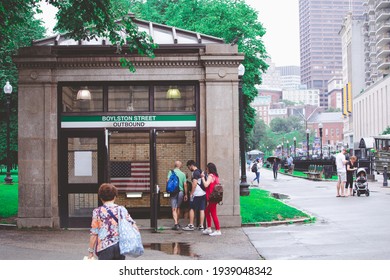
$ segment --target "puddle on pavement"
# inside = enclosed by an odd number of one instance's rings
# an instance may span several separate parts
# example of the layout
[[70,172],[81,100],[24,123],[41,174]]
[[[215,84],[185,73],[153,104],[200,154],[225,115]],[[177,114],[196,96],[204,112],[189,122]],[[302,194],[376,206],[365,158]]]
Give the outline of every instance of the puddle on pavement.
[[187,256],[196,258],[201,257],[191,251],[191,245],[187,243],[179,242],[174,242],[172,243],[149,243],[143,244],[145,249],[155,250],[163,252],[170,255],[176,255]]
[[271,193],[271,196],[277,199],[289,199],[291,198],[287,195],[278,193]]

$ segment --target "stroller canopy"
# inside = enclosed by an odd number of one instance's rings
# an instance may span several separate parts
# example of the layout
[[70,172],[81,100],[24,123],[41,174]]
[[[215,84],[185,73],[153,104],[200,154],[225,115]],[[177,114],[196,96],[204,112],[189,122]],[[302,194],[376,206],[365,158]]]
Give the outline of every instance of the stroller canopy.
[[366,172],[365,168],[359,168],[357,171],[357,176],[362,176],[366,177]]

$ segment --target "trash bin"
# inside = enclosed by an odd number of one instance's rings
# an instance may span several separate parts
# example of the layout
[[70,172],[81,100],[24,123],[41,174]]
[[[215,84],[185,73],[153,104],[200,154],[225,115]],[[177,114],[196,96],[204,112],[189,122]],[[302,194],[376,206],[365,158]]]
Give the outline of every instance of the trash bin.
[[325,179],[329,179],[332,178],[333,174],[333,166],[331,165],[324,165],[324,177]]

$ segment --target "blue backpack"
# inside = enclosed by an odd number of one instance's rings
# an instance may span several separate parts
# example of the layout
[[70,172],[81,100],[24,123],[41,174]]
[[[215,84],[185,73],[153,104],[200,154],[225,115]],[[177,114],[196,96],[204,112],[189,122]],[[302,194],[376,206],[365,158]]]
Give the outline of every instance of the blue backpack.
[[171,170],[171,174],[166,185],[166,189],[167,193],[168,193],[172,196],[176,195],[180,190],[179,183],[179,179],[174,170]]

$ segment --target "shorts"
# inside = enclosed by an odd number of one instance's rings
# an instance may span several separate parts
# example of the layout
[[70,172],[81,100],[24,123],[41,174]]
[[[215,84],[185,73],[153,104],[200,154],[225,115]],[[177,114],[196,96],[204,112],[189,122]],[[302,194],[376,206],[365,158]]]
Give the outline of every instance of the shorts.
[[346,182],[346,172],[337,172],[338,178],[338,182]]
[[206,195],[202,195],[204,196],[195,196],[193,199],[193,201],[190,201],[190,209],[192,209],[196,211],[201,210],[205,210],[206,204]]
[[101,251],[97,252],[98,259],[101,260],[125,260],[125,255],[121,255],[120,253],[119,242],[108,247]]
[[176,196],[170,197],[171,207],[174,208],[180,208],[181,205],[183,201],[183,197],[184,197],[183,191],[180,191],[180,192],[175,195]]

